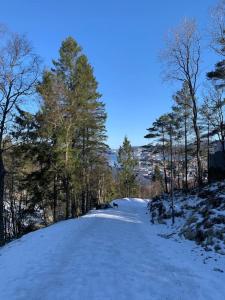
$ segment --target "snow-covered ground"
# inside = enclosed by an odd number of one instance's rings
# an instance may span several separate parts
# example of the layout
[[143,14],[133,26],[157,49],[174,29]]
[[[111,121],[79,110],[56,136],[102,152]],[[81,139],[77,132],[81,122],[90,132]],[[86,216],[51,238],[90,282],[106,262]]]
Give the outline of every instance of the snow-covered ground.
[[62,222],[29,234],[18,240],[9,244],[0,250],[0,300],[48,300],[68,300],[72,299],[83,300],[126,300],[138,299],[142,300],[159,299],[164,300],[169,299],[174,300],[197,299],[225,299],[225,272],[225,260],[224,256],[205,252],[201,247],[196,246],[194,242],[178,239],[173,235],[168,239],[168,232],[175,230],[164,225],[152,225],[149,221],[149,216],[146,212],[146,201],[138,199],[125,199],[116,201],[119,205],[118,209],[95,211],[81,218]]

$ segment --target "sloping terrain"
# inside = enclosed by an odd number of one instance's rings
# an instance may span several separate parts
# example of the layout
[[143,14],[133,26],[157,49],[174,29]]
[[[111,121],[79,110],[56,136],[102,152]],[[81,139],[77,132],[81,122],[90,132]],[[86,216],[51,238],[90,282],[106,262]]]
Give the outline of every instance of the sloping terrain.
[[81,218],[62,222],[29,234],[18,240],[9,244],[0,250],[0,300],[46,300],[69,299],[113,300],[138,299],[142,300],[157,299],[163,300],[168,299],[205,299],[224,299],[225,289],[225,274],[221,268],[225,264],[224,256],[206,257],[207,253],[190,241],[171,239],[167,238],[168,228],[163,225],[154,226],[150,223],[146,208],[147,201],[138,199],[115,200],[119,208],[95,211]]
[[[221,182],[217,182],[206,186],[200,189],[196,189],[192,191],[187,195],[181,192],[175,192],[174,197],[174,203],[176,222],[177,233],[183,236],[187,239],[195,241],[198,244],[203,246],[206,251],[219,253],[225,255],[225,181]],[[171,224],[171,198],[167,195],[161,195],[163,196],[153,198],[151,202],[149,203],[150,219],[152,223],[164,223]]]

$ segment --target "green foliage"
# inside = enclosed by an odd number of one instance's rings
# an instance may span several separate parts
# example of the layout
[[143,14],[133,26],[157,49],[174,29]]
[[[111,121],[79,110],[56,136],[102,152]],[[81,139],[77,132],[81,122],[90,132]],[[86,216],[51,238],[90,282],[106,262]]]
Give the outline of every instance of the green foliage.
[[155,182],[160,182],[163,186],[163,177],[161,173],[158,165],[156,165],[154,171],[154,173],[152,177],[152,181]]
[[[23,163],[18,165],[16,171],[19,178],[12,190],[17,191],[17,195],[26,193],[26,203],[22,202],[25,207],[42,209],[44,220],[46,224],[65,218],[75,217],[86,212],[97,204],[108,201],[115,194],[116,185],[106,158],[107,145],[105,144],[106,136],[105,122],[106,118],[105,106],[98,91],[98,84],[93,73],[93,69],[89,63],[87,57],[82,53],[81,48],[73,38],[69,37],[63,42],[59,51],[59,60],[53,60],[53,69],[44,71],[42,79],[38,84],[37,91],[41,99],[41,109],[34,115],[30,114],[17,107],[17,115],[11,135],[15,143],[9,155],[18,157]],[[14,168],[7,163],[8,170]]]
[[134,196],[137,192],[136,172],[135,169],[137,166],[137,159],[135,159],[132,148],[130,142],[126,136],[123,143],[123,145],[119,148],[118,157],[118,162],[120,167],[119,178],[120,188],[120,192],[123,197],[129,197]]

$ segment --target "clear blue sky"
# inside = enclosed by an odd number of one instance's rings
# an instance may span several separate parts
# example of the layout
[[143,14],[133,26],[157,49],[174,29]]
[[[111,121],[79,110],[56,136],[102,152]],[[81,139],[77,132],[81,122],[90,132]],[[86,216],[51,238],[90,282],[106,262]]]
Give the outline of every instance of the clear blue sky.
[[[96,77],[99,82],[99,89],[103,96],[108,115],[107,126],[110,146],[114,148],[121,144],[125,134],[130,139],[133,145],[140,145],[146,142],[143,137],[146,132],[146,128],[161,114],[168,111],[172,102],[171,97],[172,93],[176,91],[176,87],[163,83],[161,79],[160,64],[158,60],[158,54],[163,45],[163,41],[166,31],[180,22],[183,17],[194,17],[198,19],[202,31],[206,30],[209,8],[215,4],[216,0],[157,0],[43,0],[13,0],[9,1],[1,1],[0,16],[0,22],[6,24],[11,30],[26,34],[31,41],[36,51],[43,59],[45,66],[49,66],[52,58],[57,58],[61,41],[71,34],[83,48],[94,68]],[[203,73],[212,69],[215,59],[212,54],[206,53],[204,57]]]

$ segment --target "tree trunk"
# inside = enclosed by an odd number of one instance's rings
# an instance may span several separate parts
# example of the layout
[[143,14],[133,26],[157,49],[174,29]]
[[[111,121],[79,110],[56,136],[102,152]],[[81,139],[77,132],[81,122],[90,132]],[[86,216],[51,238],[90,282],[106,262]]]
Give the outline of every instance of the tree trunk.
[[2,154],[2,150],[0,153],[0,246],[4,245],[5,243],[5,238],[4,221],[4,190],[5,172],[4,164]]
[[185,124],[184,122],[185,128],[185,133],[184,131],[185,137],[185,191],[187,194],[188,188],[188,160],[187,145],[187,117],[185,114]]
[[[12,231],[12,236],[15,237],[16,237],[16,232],[15,215],[15,207],[14,190],[14,175],[12,170],[11,177],[11,182],[9,194],[10,207],[11,215]],[[14,166],[14,162],[13,160],[13,164]]]
[[84,189],[83,189],[81,194],[82,206],[82,214],[84,215],[86,212],[86,197]]
[[201,146],[200,136],[199,127],[197,123],[198,117],[198,113],[196,101],[194,92],[192,86],[190,86],[190,94],[192,99],[193,109],[193,116],[192,121],[193,119],[193,125],[196,137],[196,150],[197,168],[197,175],[198,185],[201,186],[202,186],[202,173],[201,158],[200,154]]
[[165,150],[165,145],[164,134],[164,130],[162,127],[163,137],[163,163],[164,177],[165,187],[165,191],[168,195],[168,182],[166,169],[166,165]]
[[222,143],[222,150],[224,154],[225,152],[225,137],[222,133],[221,145]]
[[173,180],[173,148],[172,131],[172,125],[170,125],[170,165],[171,177],[170,181],[171,185],[170,190],[171,204],[172,220],[172,224],[176,223],[175,222],[174,205],[174,193],[173,188],[174,190],[173,182],[174,178]]
[[74,218],[75,218],[76,214],[76,201],[75,194],[76,194],[74,190],[72,191],[71,192],[72,197],[71,202],[71,217]]
[[66,214],[65,218],[68,219],[70,215],[69,213],[70,203],[70,196],[69,185],[69,181],[67,176],[64,180],[65,197],[66,203],[66,209],[65,216]]
[[82,214],[85,214],[87,210],[87,205],[86,188],[86,130],[87,129],[83,128],[82,143],[82,190],[81,194],[82,208]]
[[56,180],[56,176],[54,176],[53,191],[53,221],[55,224],[56,220],[56,216],[57,200],[57,191]]
[[210,182],[209,178],[209,174],[210,160],[210,148],[209,150],[210,146],[210,127],[209,122],[208,120],[207,133],[207,179],[208,183]]

